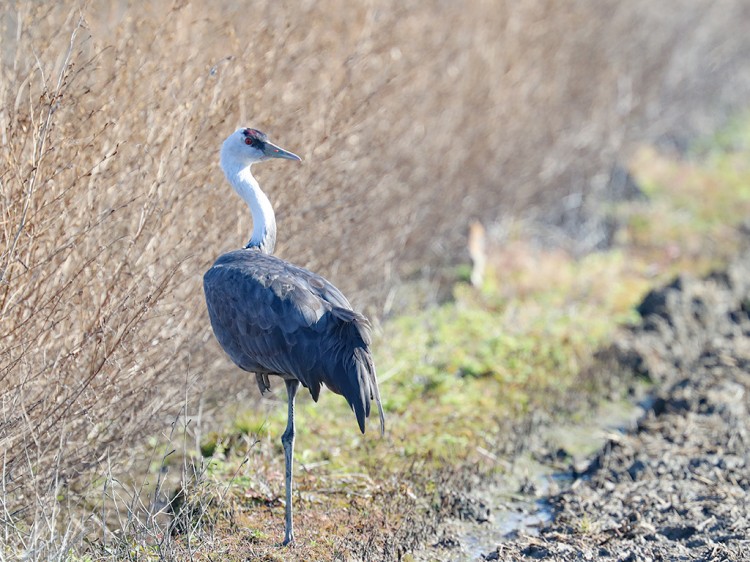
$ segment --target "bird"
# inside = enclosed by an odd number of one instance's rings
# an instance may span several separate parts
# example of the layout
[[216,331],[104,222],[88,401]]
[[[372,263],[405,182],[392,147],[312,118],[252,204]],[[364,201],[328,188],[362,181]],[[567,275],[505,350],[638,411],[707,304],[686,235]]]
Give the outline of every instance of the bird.
[[283,546],[294,542],[292,502],[293,451],[295,436],[295,398],[300,385],[308,389],[314,401],[318,401],[322,385],[344,397],[355,414],[360,431],[365,434],[365,421],[369,416],[373,399],[378,407],[381,437],[385,430],[384,416],[371,348],[371,324],[365,316],[355,311],[343,293],[324,277],[274,256],[276,225],[273,207],[251,172],[252,164],[271,159],[302,161],[300,157],[271,143],[265,133],[253,128],[238,128],[223,142],[220,153],[220,164],[227,180],[250,208],[253,224],[252,235],[246,247],[221,255],[204,275],[203,285],[210,322],[216,338],[227,355],[240,369],[254,374],[262,396],[270,391],[270,376],[280,377],[286,385],[288,413],[287,427],[281,437],[285,459],[285,532]]

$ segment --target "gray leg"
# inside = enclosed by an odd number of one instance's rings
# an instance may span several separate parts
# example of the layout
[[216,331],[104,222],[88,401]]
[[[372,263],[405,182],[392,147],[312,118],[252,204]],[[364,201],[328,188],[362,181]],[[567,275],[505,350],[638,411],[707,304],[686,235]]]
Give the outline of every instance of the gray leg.
[[292,509],[292,484],[293,462],[293,451],[295,434],[294,411],[294,403],[297,391],[300,383],[296,380],[285,380],[288,396],[288,423],[286,429],[281,438],[285,456],[286,501],[285,523],[286,522],[285,534],[283,545],[287,545],[294,541]]

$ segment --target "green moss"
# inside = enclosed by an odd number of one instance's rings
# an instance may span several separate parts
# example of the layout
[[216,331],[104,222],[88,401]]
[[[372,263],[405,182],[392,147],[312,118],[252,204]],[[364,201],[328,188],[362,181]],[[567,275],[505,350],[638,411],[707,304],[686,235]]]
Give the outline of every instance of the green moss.
[[262,530],[254,528],[249,528],[244,530],[246,537],[249,542],[262,542],[268,540],[268,534]]
[[212,457],[216,451],[219,443],[220,437],[219,433],[212,432],[205,436],[200,445],[200,449],[201,455],[205,458]]

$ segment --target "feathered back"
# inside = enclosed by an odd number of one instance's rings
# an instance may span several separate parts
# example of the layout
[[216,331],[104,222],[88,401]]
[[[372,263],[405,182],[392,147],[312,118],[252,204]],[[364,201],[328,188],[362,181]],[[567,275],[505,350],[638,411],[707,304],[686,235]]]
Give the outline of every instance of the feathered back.
[[375,400],[378,407],[382,433],[384,429],[384,419],[373,360],[369,348],[371,341],[370,325],[365,317],[355,312],[343,294],[323,277],[274,257],[248,248],[228,253],[220,257],[204,277],[204,288],[211,323],[218,341],[233,361],[241,368],[250,372],[296,378],[309,390],[314,400],[318,400],[321,384],[345,397],[356,416],[361,432],[365,432],[365,419],[370,415],[371,401]]

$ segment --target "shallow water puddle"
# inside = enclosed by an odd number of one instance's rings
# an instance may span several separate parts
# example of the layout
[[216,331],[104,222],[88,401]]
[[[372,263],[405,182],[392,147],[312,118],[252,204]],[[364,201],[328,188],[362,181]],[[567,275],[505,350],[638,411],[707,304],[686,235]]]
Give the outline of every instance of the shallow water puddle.
[[443,528],[442,539],[436,540],[425,550],[414,554],[416,560],[482,560],[483,555],[495,549],[498,544],[519,534],[536,535],[541,527],[552,521],[554,515],[547,498],[572,482],[575,471],[582,472],[611,436],[633,427],[648,408],[648,403],[635,403],[624,400],[617,402],[605,402],[583,422],[550,427],[543,430],[540,442],[546,443],[556,459],[540,461],[528,455],[515,459],[505,476],[490,485],[472,492],[460,509],[461,517],[447,522]]

